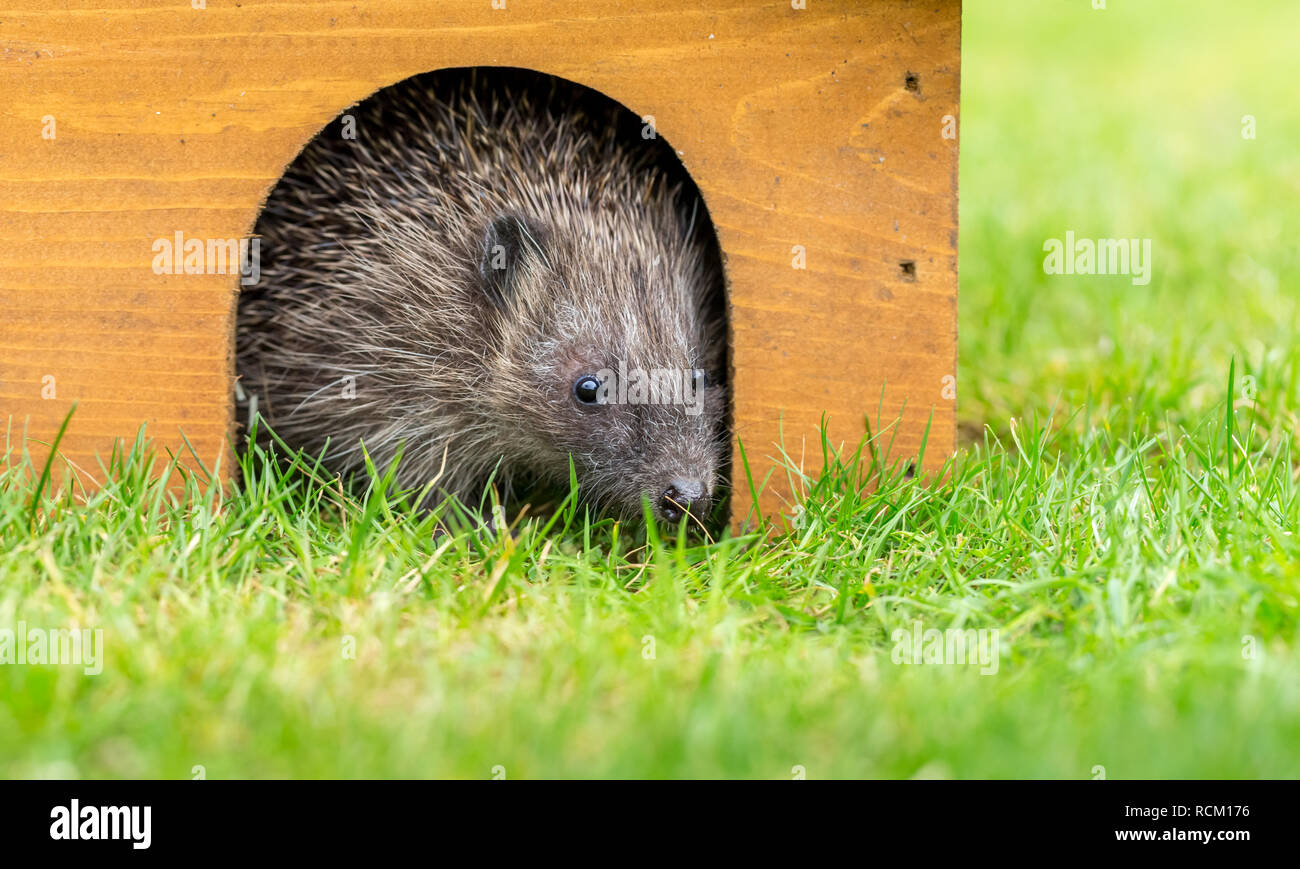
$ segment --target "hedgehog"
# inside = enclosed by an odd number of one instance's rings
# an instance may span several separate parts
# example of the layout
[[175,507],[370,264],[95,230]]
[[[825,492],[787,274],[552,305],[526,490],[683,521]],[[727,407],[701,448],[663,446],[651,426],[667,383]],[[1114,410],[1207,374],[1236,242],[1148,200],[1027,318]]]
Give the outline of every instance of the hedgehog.
[[274,188],[258,220],[261,278],[238,299],[236,361],[241,394],[256,397],[256,413],[287,446],[319,454],[329,470],[344,476],[395,462],[398,486],[426,492],[425,508],[452,497],[472,509],[486,509],[491,485],[503,494],[540,487],[566,493],[573,473],[580,497],[598,513],[636,521],[649,509],[660,522],[703,521],[720,496],[728,457],[724,292],[720,255],[701,198],[667,144],[628,110],[573,83],[503,69],[422,75],[385,89],[341,116],[308,144]]

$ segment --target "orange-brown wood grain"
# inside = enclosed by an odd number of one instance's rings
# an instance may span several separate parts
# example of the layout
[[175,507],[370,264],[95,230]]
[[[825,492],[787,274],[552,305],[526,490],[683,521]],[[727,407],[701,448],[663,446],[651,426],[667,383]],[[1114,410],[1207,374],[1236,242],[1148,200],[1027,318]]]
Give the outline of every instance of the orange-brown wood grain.
[[[379,88],[418,73],[449,66],[522,66],[579,81],[654,119],[704,193],[726,260],[733,334],[734,420],[758,480],[767,476],[783,431],[786,451],[813,473],[822,464],[818,426],[825,414],[832,443],[856,445],[868,417],[889,426],[903,413],[892,443],[895,457],[914,456],[929,423],[926,465],[935,468],[954,447],[956,348],[957,138],[948,137],[958,118],[960,0],[792,3],[694,0],[508,0],[500,10],[490,2],[210,0],[199,10],[187,0],[5,0],[0,15],[0,416],[38,458],[74,401],[78,406],[60,452],[81,468],[144,424],[159,444],[180,451],[182,430],[206,463],[230,449],[233,320],[238,276],[153,274],[155,238],[231,238],[249,235],[265,196],[300,148],[335,115]],[[776,474],[762,501],[769,514],[789,504],[784,474]],[[737,491],[736,516],[749,511],[747,494]]]

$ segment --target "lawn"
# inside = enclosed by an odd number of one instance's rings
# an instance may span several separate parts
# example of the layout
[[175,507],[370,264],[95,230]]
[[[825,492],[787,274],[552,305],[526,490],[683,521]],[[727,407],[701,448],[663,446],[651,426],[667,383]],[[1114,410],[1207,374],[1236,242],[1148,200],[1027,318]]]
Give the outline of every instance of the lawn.
[[[871,445],[810,480],[791,535],[651,541],[570,510],[519,524],[514,533],[434,535],[431,518],[410,512],[382,477],[350,491],[301,467],[284,471],[256,452],[243,456],[243,484],[226,491],[180,472],[137,448],[90,472],[104,488],[38,498],[21,450],[21,419],[8,423],[8,464],[0,464],[0,627],[85,625],[103,629],[102,673],[89,677],[76,667],[0,666],[0,776],[9,777],[999,777],[1295,777],[1300,775],[1300,470],[1300,311],[1300,106],[1294,95],[1300,5],[1283,2],[1048,3],[966,2],[961,143],[961,450],[935,486],[885,472],[867,493],[850,484],[870,463]],[[1081,238],[1151,239],[1151,280],[1043,273],[1043,242],[1070,232]],[[920,629],[995,631],[996,666],[900,663],[897,641]],[[1243,138],[1244,115],[1255,118],[1255,138]]]

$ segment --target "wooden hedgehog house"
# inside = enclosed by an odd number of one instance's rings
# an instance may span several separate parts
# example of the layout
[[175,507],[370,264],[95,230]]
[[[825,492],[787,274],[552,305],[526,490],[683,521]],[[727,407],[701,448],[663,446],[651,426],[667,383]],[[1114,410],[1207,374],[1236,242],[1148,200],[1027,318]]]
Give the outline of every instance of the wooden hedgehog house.
[[[523,67],[579,82],[652,119],[703,193],[723,253],[729,296],[734,424],[769,516],[789,508],[790,480],[780,469],[782,451],[811,474],[822,466],[821,424],[833,443],[855,447],[869,424],[895,459],[923,454],[930,470],[942,464],[955,442],[957,170],[960,0],[569,0],[358,0],[288,4],[274,0],[15,0],[0,13],[4,120],[0,133],[4,196],[0,222],[0,416],[7,419],[11,455],[25,446],[40,463],[73,404],[77,405],[59,449],[70,465],[99,478],[98,463],[119,440],[132,441],[143,423],[156,445],[229,468],[234,423],[232,353],[239,273],[157,273],[158,239],[237,239],[249,236],[267,195],[300,149],[336,116],[384,86],[433,69],[475,66]],[[743,520],[753,507],[739,470],[732,515]]]

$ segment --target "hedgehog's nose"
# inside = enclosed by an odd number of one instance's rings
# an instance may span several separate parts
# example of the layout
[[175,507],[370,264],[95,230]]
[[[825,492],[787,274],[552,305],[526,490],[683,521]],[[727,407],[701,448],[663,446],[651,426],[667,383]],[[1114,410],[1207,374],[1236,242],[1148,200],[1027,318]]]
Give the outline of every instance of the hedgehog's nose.
[[704,484],[697,480],[675,478],[660,496],[658,507],[661,518],[670,523],[677,523],[689,512],[700,518],[702,510],[707,506]]

